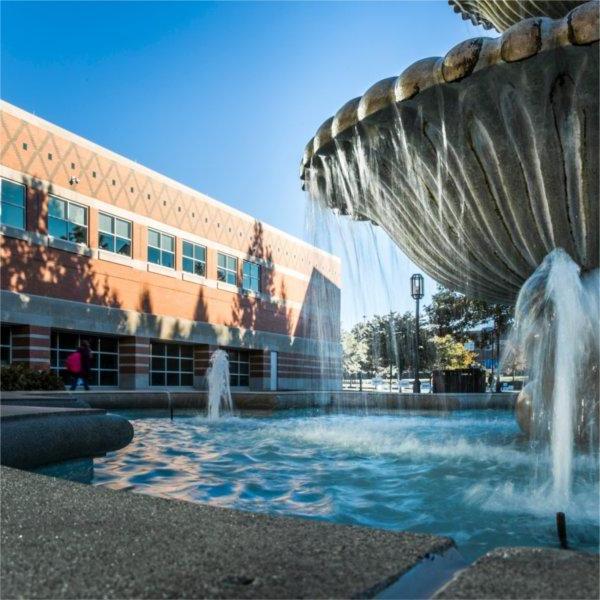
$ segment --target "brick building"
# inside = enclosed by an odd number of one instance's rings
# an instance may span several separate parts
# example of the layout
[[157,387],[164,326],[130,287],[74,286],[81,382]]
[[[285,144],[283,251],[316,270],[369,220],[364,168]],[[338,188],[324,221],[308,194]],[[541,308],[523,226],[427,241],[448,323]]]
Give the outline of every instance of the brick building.
[[84,338],[89,340],[94,351],[95,367],[92,384],[126,389],[203,386],[209,356],[218,346],[229,351],[232,386],[256,390],[332,389],[341,386],[339,329],[340,259],[229,207],[3,101],[0,106],[2,141],[0,160],[2,263],[1,282],[2,362],[26,363],[30,368],[63,371],[65,358]]

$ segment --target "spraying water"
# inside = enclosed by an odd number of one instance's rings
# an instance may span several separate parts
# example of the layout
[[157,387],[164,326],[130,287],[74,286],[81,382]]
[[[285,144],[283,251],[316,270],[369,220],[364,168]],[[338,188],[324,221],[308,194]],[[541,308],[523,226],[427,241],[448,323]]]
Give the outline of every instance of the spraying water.
[[210,420],[219,419],[221,412],[231,413],[233,409],[233,405],[230,388],[230,382],[229,365],[227,353],[224,350],[218,349],[211,354],[210,362],[210,366],[206,374],[208,385],[207,415]]
[[550,253],[523,286],[518,297],[515,313],[516,321],[508,353],[523,352],[529,366],[530,381],[520,396],[518,410],[520,422],[534,440],[549,440],[551,448],[551,471],[553,490],[552,502],[559,508],[568,506],[572,489],[574,452],[576,443],[596,446],[598,438],[598,371],[599,349],[598,314],[599,299],[598,270],[581,276],[579,267],[563,249],[557,249]]

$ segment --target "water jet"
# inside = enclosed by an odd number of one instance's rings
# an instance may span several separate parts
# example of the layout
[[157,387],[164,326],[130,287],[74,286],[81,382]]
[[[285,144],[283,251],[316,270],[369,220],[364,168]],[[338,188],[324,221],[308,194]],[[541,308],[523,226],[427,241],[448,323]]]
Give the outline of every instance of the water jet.
[[218,419],[223,412],[231,413],[233,409],[233,405],[230,388],[230,383],[229,362],[227,354],[224,350],[218,349],[212,353],[210,360],[210,365],[206,373],[206,377],[208,386],[207,415],[208,419]]

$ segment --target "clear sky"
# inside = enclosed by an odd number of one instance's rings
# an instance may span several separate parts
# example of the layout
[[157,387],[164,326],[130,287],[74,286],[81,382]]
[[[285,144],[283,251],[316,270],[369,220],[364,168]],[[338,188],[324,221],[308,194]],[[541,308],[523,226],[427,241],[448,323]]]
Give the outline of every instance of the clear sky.
[[[460,19],[444,1],[360,2],[12,2],[1,1],[1,95],[5,100],[205,193],[299,237],[304,237],[305,194],[300,190],[299,161],[305,145],[320,124],[348,100],[359,95],[379,79],[397,74],[417,59],[444,54],[457,43],[472,36],[493,35]],[[408,294],[408,278],[414,267],[401,257],[394,264],[397,269],[391,291],[376,283],[370,285],[366,306],[357,306],[356,278],[345,277],[342,319],[347,328],[363,313],[384,312],[391,308],[405,310],[413,306]]]

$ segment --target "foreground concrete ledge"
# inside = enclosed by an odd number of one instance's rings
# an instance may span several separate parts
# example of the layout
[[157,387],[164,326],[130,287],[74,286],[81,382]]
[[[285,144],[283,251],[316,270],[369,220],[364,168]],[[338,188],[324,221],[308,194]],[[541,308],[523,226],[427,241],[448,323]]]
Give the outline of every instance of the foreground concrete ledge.
[[552,599],[588,599],[597,600],[600,596],[600,557],[596,554],[589,554],[549,548],[516,548],[497,548],[476,561],[472,566],[460,572],[436,594],[434,598],[455,599],[496,599],[511,598]]
[[450,549],[453,544],[450,539],[431,535],[394,532],[284,517],[268,516],[84,485],[3,467],[0,471],[2,491],[2,514],[0,568],[3,598],[288,598],[311,597],[344,598],[373,596],[421,561],[423,557]]
[[0,461],[2,465],[21,468],[33,468],[62,461],[99,456],[126,446],[133,438],[133,427],[126,419],[118,415],[106,414],[105,410],[60,407],[1,405],[0,410]]

